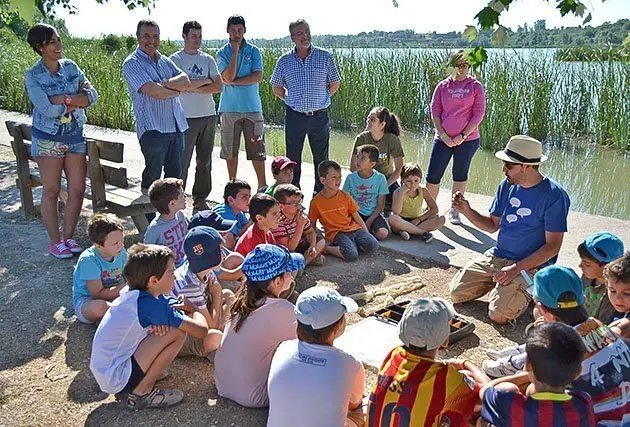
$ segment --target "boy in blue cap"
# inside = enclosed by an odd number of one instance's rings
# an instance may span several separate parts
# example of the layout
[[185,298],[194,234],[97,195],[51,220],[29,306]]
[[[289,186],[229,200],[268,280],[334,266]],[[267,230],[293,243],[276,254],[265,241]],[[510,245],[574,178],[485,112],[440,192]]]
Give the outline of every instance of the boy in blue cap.
[[222,288],[213,272],[221,268],[221,264],[224,257],[222,249],[223,239],[216,229],[205,226],[196,226],[188,232],[184,241],[184,251],[186,255],[186,262],[175,271],[175,284],[172,293],[177,297],[184,297],[194,304],[199,312],[204,316],[208,329],[207,335],[202,339],[188,335],[178,356],[184,356],[191,355],[204,357],[219,347],[223,335],[221,331],[224,325],[229,319],[229,313],[234,300],[234,294],[229,290]]
[[617,236],[605,231],[590,234],[577,248],[577,251],[581,260],[579,266],[582,271],[582,279],[586,301],[585,305],[590,315],[595,316],[601,301],[606,292],[604,273],[604,269],[607,264],[622,256],[624,252],[624,246],[622,241]]
[[[630,400],[627,395],[627,385],[630,380],[630,350],[622,339],[611,331],[609,327],[593,317],[589,317],[584,304],[585,299],[581,281],[575,272],[570,268],[555,266],[548,266],[535,274],[533,296],[536,303],[533,316],[537,318],[534,327],[547,322],[561,322],[573,327],[581,337],[587,351],[582,364],[582,371],[579,377],[572,382],[572,389],[589,393],[594,403],[595,418],[598,424],[609,426],[623,426],[630,422]],[[526,356],[522,345],[518,348],[512,347],[511,351],[520,350],[520,354],[510,356],[496,361],[507,372],[511,366],[512,371],[498,375],[485,371],[492,376],[501,376],[522,370],[525,366]],[[526,382],[527,372],[521,372],[512,378],[517,385]]]

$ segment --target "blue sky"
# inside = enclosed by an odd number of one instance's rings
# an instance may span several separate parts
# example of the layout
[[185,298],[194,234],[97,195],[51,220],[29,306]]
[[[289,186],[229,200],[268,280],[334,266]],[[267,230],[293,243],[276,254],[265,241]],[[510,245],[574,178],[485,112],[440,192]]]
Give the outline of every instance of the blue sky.
[[[69,15],[62,10],[58,14],[64,18],[71,33],[78,36],[95,37],[105,34],[133,34],[137,21],[150,16],[160,24],[163,39],[180,39],[182,23],[194,19],[202,24],[205,39],[225,38],[225,28],[227,17],[235,13],[245,16],[249,38],[274,38],[288,36],[288,22],[298,18],[304,18],[310,23],[312,34],[351,34],[374,30],[392,31],[411,28],[417,32],[437,32],[462,31],[466,26],[474,23],[474,15],[487,4],[487,0],[399,0],[399,8],[394,8],[390,0],[318,0],[314,2],[250,0],[229,1],[203,0],[157,0],[157,6],[150,13],[145,9],[128,11],[120,0],[112,0],[101,6],[94,0],[71,0],[78,10],[77,15]],[[562,18],[555,8],[555,0],[517,0],[509,11],[502,13],[502,24],[514,29],[526,22],[531,26],[536,20],[545,19],[548,27],[573,26],[581,25],[582,20],[571,17]],[[607,21],[630,18],[629,0],[592,0],[585,3],[594,16],[590,24],[595,26]]]

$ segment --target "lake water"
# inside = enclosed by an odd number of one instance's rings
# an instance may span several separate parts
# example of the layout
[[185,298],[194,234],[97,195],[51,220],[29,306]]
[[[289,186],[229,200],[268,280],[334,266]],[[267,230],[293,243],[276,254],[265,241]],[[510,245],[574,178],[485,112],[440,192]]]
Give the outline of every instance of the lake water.
[[[541,168],[542,172],[560,183],[569,193],[571,200],[571,209],[581,212],[630,220],[630,153],[625,153],[592,145],[568,144],[563,149],[546,147],[545,152],[549,159]],[[503,178],[502,163],[494,157],[494,152],[479,150],[474,158],[469,175],[468,191],[493,196],[498,185]],[[432,134],[420,134],[405,132],[402,137],[406,161],[416,161],[426,171],[432,143]],[[348,166],[354,138],[358,132],[344,132],[332,130],[331,134],[330,147],[330,157],[344,166]],[[271,128],[266,131],[267,151],[276,155],[284,153],[284,131],[278,128]],[[451,187],[450,166],[442,182],[443,187]],[[312,162],[310,151],[306,142],[304,152],[304,161]]]

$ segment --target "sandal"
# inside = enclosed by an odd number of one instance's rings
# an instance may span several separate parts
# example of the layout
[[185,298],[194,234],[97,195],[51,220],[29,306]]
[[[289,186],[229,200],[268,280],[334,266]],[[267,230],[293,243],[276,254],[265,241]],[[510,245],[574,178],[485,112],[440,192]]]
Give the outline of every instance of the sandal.
[[130,393],[127,399],[127,406],[129,409],[138,410],[149,408],[164,408],[173,406],[181,402],[184,397],[184,393],[179,390],[165,390],[154,388],[150,393],[143,395],[139,395],[132,393]]
[[321,266],[325,264],[326,260],[325,256],[321,254],[311,261],[310,265],[315,266]]

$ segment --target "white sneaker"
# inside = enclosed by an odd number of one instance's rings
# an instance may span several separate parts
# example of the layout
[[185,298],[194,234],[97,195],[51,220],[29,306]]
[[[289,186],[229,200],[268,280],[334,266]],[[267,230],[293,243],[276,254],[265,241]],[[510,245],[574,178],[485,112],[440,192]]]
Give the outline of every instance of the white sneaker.
[[448,213],[448,219],[451,224],[456,225],[461,225],[461,221],[460,217],[459,212],[456,208],[451,208]]
[[410,240],[410,235],[409,233],[405,231],[401,231],[399,234],[402,239],[406,241]]
[[482,367],[487,375],[494,378],[498,378],[514,374],[520,371],[511,363],[511,356],[506,358],[502,358],[498,360],[484,360],[482,363]]
[[489,349],[485,349],[486,354],[490,359],[495,360],[506,357],[513,356],[523,353],[522,346],[518,345],[512,345],[499,350]]

